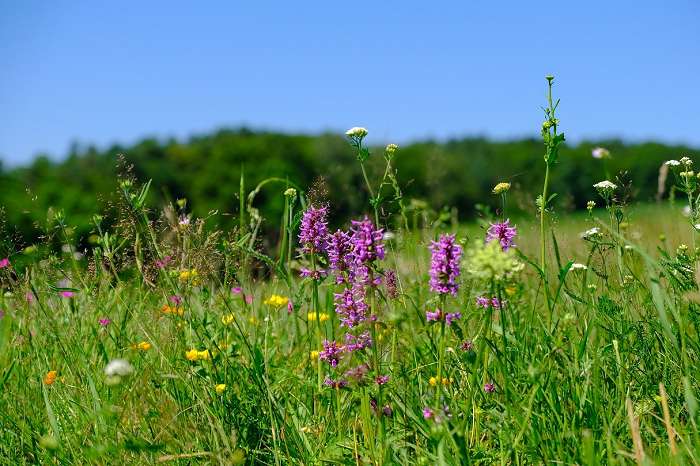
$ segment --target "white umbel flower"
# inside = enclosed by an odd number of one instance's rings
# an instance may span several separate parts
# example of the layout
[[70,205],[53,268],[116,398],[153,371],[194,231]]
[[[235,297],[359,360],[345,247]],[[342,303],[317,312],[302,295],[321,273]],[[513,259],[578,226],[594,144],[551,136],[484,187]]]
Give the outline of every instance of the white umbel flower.
[[570,268],[570,270],[576,271],[577,270],[586,270],[589,268],[585,265],[580,263],[573,263]]
[[109,377],[120,376],[127,376],[133,373],[134,368],[127,360],[121,359],[114,359],[108,363],[104,370],[105,375]]
[[677,160],[673,159],[665,162],[664,165],[672,167],[678,166],[682,163]]
[[600,235],[600,230],[598,227],[594,227],[580,234],[581,238],[586,239],[592,238]]
[[352,127],[345,132],[346,136],[350,137],[361,138],[367,135],[368,133],[367,129],[362,127]]
[[617,185],[607,180],[604,180],[593,185],[594,188],[601,190],[613,190],[617,189]]

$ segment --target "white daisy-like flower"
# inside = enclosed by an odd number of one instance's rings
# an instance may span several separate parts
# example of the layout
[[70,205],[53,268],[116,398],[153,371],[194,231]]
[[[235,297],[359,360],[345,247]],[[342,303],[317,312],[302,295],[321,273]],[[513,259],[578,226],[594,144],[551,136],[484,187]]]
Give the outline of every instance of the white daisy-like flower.
[[594,227],[590,229],[582,233],[581,233],[580,237],[584,239],[586,239],[594,237],[600,235],[600,230],[598,227]]
[[588,268],[585,264],[577,263],[576,262],[571,265],[570,270],[575,270],[573,271],[580,270],[587,270]]
[[673,167],[678,166],[682,163],[677,160],[673,159],[672,159],[665,162],[664,165]]
[[606,149],[602,147],[597,147],[592,150],[592,154],[593,158],[600,159],[602,159],[610,157],[610,152]]
[[617,189],[617,185],[607,180],[604,180],[593,185],[594,188],[601,190],[613,190]]
[[367,135],[368,133],[367,129],[362,127],[353,127],[349,129],[344,133],[349,137],[354,137],[361,138]]
[[114,359],[108,363],[104,370],[105,375],[109,377],[120,376],[127,376],[133,373],[134,369],[132,365],[126,360],[122,359]]

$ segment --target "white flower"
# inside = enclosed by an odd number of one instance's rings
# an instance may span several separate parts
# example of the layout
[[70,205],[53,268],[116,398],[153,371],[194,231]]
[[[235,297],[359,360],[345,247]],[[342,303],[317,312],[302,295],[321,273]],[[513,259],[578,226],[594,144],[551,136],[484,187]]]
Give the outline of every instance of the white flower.
[[108,363],[104,370],[105,375],[109,377],[118,376],[127,376],[131,374],[134,369],[132,365],[126,360],[122,359],[114,359]]
[[669,166],[679,166],[681,163],[677,160],[672,159],[665,162],[664,165]]
[[694,227],[696,230],[700,231],[700,224],[695,224]]
[[691,209],[689,205],[687,205],[683,207],[682,211],[682,215],[686,217],[690,217],[691,213]]
[[368,133],[367,129],[362,127],[353,127],[349,129],[345,133],[348,137],[352,137],[361,138],[367,135]]
[[592,150],[592,157],[598,159],[609,158],[610,154],[610,152],[606,149],[602,147],[597,147]]
[[604,180],[593,185],[594,188],[601,190],[613,190],[617,189],[617,185],[607,180]]
[[395,234],[394,233],[390,231],[386,231],[383,235],[382,239],[385,241],[389,241],[395,238]]
[[570,270],[586,270],[589,268],[585,265],[580,263],[573,263],[570,268]]
[[586,239],[594,237],[599,235],[600,234],[600,230],[598,227],[594,227],[580,234],[581,238]]
[[680,163],[684,165],[689,166],[693,164],[693,161],[688,157],[684,157],[680,159]]

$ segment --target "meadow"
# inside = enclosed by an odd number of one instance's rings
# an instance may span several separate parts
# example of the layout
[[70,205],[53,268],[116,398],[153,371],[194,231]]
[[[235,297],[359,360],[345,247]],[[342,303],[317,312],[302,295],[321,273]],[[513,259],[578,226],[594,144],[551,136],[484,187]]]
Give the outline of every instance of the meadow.
[[[498,209],[480,209],[470,222],[458,222],[448,211],[429,215],[409,208],[393,160],[401,148],[391,144],[379,154],[366,148],[364,127],[350,128],[346,134],[363,175],[368,203],[352,217],[337,219],[323,179],[305,188],[282,178],[248,189],[242,177],[234,228],[212,229],[213,216],[196,217],[185,198],[154,209],[145,202],[153,183],[126,172],[115,183],[119,198],[115,220],[94,214],[87,248],[78,248],[75,225],[59,210],[48,212],[41,241],[21,249],[5,234],[0,266],[0,464],[418,464],[422,465],[639,464],[700,464],[698,401],[700,297],[697,276],[700,189],[689,154],[681,154],[659,167],[659,203],[631,203],[629,179],[607,171],[605,162],[615,155],[600,147],[591,156],[600,161],[600,181],[590,186],[586,210],[559,215],[550,183],[556,177],[562,136],[550,79],[542,129],[543,151],[540,197],[531,200],[537,215],[511,212],[510,182],[491,180]],[[253,200],[263,189],[283,205],[282,217],[264,219]],[[370,159],[381,159],[385,168],[377,178],[364,168]],[[277,232],[272,244],[259,235],[272,224]]]

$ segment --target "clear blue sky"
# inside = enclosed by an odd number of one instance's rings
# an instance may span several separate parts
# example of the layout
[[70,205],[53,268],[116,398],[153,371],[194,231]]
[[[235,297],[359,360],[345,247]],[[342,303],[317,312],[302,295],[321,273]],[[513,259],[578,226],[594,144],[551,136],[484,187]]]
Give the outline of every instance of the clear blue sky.
[[561,97],[561,125],[571,140],[617,136],[634,141],[651,139],[700,145],[700,4],[697,0],[537,2],[533,1],[375,2],[249,1],[205,2],[177,1],[0,1],[0,158],[9,165],[26,162],[39,151],[63,157],[72,140],[104,147],[112,142],[131,143],[144,136],[179,137],[242,124],[269,129],[315,132],[367,126],[374,142],[403,142],[420,138],[482,134],[498,138],[538,135],[547,73],[557,77],[556,95]]

